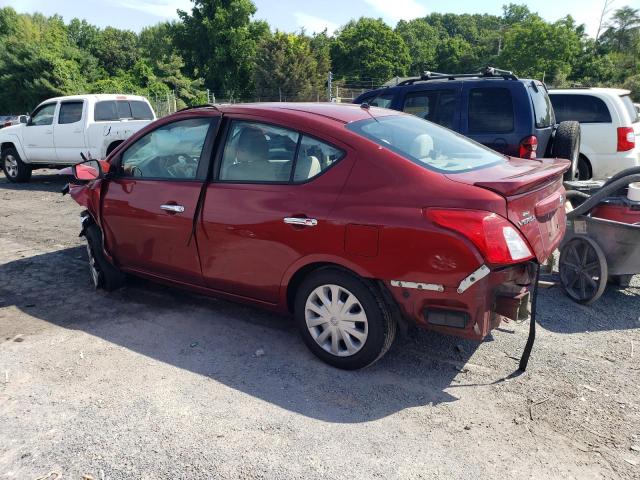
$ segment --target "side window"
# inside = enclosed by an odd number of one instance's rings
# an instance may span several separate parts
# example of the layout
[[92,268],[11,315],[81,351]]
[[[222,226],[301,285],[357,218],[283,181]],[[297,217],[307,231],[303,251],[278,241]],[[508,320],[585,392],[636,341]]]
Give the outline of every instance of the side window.
[[115,101],[100,101],[95,104],[94,115],[94,121],[114,121],[118,120],[117,106]]
[[310,137],[303,135],[298,153],[294,175],[294,182],[303,182],[315,177],[338,161],[343,157],[343,152],[325,143]]
[[211,118],[196,118],[194,119],[182,120],[162,126],[148,133],[136,141],[122,154],[121,167],[121,175],[127,177],[162,179],[188,180],[195,179],[208,130],[211,123]]
[[468,125],[470,132],[479,133],[502,133],[511,132],[514,127],[514,119],[513,102],[510,90],[503,88],[476,88],[470,90],[469,97]]
[[221,163],[219,179],[223,181],[248,182],[267,182],[276,183],[289,182],[297,145],[300,135],[296,132],[283,128],[259,123],[240,121],[233,121],[230,127]]
[[394,96],[393,94],[381,94],[376,96],[368,101],[367,103],[371,106],[385,108],[389,108],[393,100]]
[[451,90],[433,90],[411,93],[406,95],[403,111],[451,129],[454,127],[455,117],[455,106],[456,102],[455,91]]
[[609,110],[604,101],[599,98],[588,95],[553,95],[551,98],[558,122],[567,121],[577,121],[581,123],[611,123],[612,119]]
[[84,102],[80,101],[76,102],[65,102],[61,103],[58,119],[58,124],[70,124],[78,122],[82,119],[82,117]]
[[34,112],[28,125],[39,126],[43,126],[52,125],[56,107],[55,103],[44,105]]
[[545,86],[539,82],[532,81],[528,87],[533,103],[536,126],[538,128],[545,128],[551,126],[554,122],[553,108]]

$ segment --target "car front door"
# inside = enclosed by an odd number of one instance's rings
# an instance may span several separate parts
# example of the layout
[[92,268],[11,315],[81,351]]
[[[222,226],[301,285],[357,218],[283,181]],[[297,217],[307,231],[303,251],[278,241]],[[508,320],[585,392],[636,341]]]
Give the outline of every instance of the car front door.
[[200,284],[202,279],[196,243],[192,237],[193,221],[201,189],[207,173],[215,131],[219,121],[218,117],[192,117],[163,124],[142,136],[126,148],[114,162],[115,178],[108,181],[102,195],[102,210],[101,215],[107,249],[120,267],[126,270],[143,273],[192,284]]
[[40,105],[33,113],[29,121],[23,131],[23,145],[27,158],[31,162],[35,162],[44,163],[48,162],[55,163],[57,158],[54,146],[53,124],[57,109],[58,104],[55,102]]
[[76,163],[81,161],[80,154],[84,152],[86,145],[84,127],[86,119],[86,108],[84,100],[76,100],[72,101],[61,101],[59,111],[54,127],[54,142],[58,163]]
[[289,128],[248,120],[236,119],[228,123],[225,144],[219,155],[217,179],[208,186],[197,233],[205,284],[210,288],[272,304],[277,302],[282,278],[289,267],[304,256],[339,250],[344,242],[343,234],[327,221],[327,217],[350,171],[350,160],[345,146],[337,147],[332,140],[321,140]]

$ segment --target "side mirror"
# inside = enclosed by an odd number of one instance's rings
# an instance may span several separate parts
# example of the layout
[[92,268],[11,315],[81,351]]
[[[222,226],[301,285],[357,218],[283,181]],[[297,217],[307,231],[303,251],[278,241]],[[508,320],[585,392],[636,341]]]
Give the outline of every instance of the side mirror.
[[84,162],[77,164],[72,167],[73,176],[74,176],[76,180],[85,181],[90,181],[98,179],[103,177],[104,175],[100,161],[96,160],[89,160]]
[[22,124],[27,124],[29,120],[29,117],[25,115],[21,115],[19,118],[19,122]]

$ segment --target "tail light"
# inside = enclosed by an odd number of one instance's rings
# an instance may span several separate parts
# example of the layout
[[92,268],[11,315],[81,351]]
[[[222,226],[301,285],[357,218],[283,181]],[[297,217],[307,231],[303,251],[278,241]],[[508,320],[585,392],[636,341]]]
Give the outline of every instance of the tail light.
[[475,210],[447,209],[435,209],[429,208],[424,210],[425,217],[441,227],[458,232],[471,241],[478,249],[488,263],[501,265],[518,263],[533,258],[533,254],[524,238],[507,219],[491,212]]
[[617,132],[617,152],[623,152],[631,150],[635,147],[636,141],[635,133],[632,127],[618,127]]
[[524,138],[520,143],[519,148],[519,157],[527,159],[535,159],[538,145],[537,137],[532,135]]

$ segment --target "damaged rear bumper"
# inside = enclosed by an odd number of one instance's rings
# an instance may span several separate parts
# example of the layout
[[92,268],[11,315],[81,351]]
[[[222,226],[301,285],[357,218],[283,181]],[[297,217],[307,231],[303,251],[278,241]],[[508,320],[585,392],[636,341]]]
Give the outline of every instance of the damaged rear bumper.
[[387,287],[396,301],[404,317],[420,327],[474,340],[481,340],[500,324],[504,317],[514,320],[525,320],[530,317],[531,295],[536,268],[535,261],[497,269],[492,269],[484,265],[470,274],[456,286],[450,286],[399,280],[387,281]]

